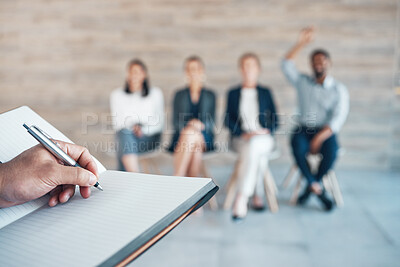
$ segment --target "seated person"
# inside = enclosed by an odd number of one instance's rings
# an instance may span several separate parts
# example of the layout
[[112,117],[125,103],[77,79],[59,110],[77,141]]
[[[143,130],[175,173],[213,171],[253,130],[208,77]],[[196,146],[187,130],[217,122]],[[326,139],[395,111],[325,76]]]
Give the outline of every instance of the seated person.
[[272,135],[276,128],[278,123],[274,101],[270,89],[259,85],[258,79],[261,69],[260,61],[257,55],[251,53],[247,53],[239,58],[239,66],[242,77],[242,83],[229,91],[225,121],[225,125],[229,128],[232,139],[232,148],[239,153],[241,164],[239,171],[239,176],[241,180],[239,184],[238,193],[233,207],[232,216],[233,220],[244,219],[247,213],[249,198],[256,192],[253,198],[253,208],[260,210],[264,209],[263,190],[263,175],[268,165],[268,155],[273,150],[274,142]]
[[68,155],[79,163],[83,168],[65,166],[59,163],[59,160],[40,144],[33,147],[25,151],[6,163],[0,164],[0,208],[5,208],[24,203],[41,197],[50,192],[50,197],[48,202],[49,206],[54,206],[58,204],[67,202],[75,193],[75,185],[80,185],[80,193],[83,198],[88,198],[91,192],[89,187],[96,184],[98,177],[97,165],[86,148],[73,144],[57,141],[62,150],[68,152]]
[[[314,32],[314,28],[310,27],[302,30],[299,39],[295,45],[287,54],[285,58],[282,62],[282,70],[287,79],[297,90],[299,106],[299,116],[298,125],[293,134],[291,142],[294,157],[297,164],[303,175],[307,180],[308,184],[304,192],[298,199],[298,204],[304,204],[312,193],[316,194],[323,204],[326,210],[331,210],[333,207],[333,203],[326,194],[321,182],[322,179],[333,166],[336,159],[338,149],[337,134],[344,123],[348,114],[349,108],[349,95],[346,87],[327,73],[331,64],[329,53],[322,49],[314,50],[311,54],[310,60],[314,75],[311,76],[300,73],[295,66],[293,61],[297,54],[308,44],[313,40]],[[322,158],[317,173],[313,174],[310,169],[306,158],[308,154],[321,154]]]
[[188,84],[186,88],[178,91],[175,95],[173,105],[173,121],[174,133],[172,142],[169,150],[174,152],[174,176],[181,176],[198,177],[199,175],[202,162],[202,156],[203,152],[213,150],[214,146],[214,134],[213,132],[215,116],[216,100],[215,94],[210,90],[205,88],[203,84],[205,76],[203,60],[196,56],[191,56],[185,60],[184,67]]
[[114,128],[117,132],[117,148],[119,164],[119,168],[124,171],[135,172],[139,172],[138,154],[148,152],[154,150],[160,146],[161,134],[163,129],[164,113],[164,103],[162,91],[156,87],[150,87],[149,82],[147,69],[143,62],[137,59],[129,61],[126,84],[124,88],[116,89],[111,93],[110,102]]

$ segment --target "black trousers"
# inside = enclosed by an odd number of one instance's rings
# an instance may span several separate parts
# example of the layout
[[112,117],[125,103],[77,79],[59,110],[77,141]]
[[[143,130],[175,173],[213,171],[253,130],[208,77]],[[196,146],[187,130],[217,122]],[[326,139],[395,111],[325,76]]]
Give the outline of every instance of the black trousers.
[[337,140],[336,135],[334,134],[326,140],[322,145],[319,153],[323,155],[321,156],[323,157],[316,174],[312,174],[306,158],[306,157],[310,152],[310,143],[312,139],[322,128],[311,128],[303,126],[299,126],[294,132],[292,136],[291,141],[292,151],[296,162],[299,168],[303,175],[307,180],[309,184],[316,181],[320,181],[322,178],[333,166],[337,157],[337,153],[339,146]]

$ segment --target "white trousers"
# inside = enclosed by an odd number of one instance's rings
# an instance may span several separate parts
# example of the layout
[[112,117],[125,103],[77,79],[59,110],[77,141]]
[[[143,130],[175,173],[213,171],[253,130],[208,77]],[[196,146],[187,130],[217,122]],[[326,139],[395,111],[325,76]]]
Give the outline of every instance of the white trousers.
[[238,137],[234,137],[232,141],[232,147],[239,155],[240,166],[239,167],[239,185],[238,192],[248,197],[252,196],[255,193],[261,197],[263,193],[263,176],[268,167],[268,161],[269,155],[273,149],[274,143],[273,137],[269,134],[259,135],[254,136],[248,140]]

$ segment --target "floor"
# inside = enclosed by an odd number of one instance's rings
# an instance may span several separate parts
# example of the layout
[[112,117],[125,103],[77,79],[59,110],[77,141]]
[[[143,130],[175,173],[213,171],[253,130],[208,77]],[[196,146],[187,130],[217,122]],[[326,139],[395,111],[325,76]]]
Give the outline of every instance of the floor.
[[[227,266],[231,267],[242,266],[353,266],[400,266],[400,173],[346,170],[336,170],[343,193],[345,206],[328,213],[322,210],[317,198],[312,198],[306,207],[293,207],[288,204],[291,188],[279,192],[280,211],[274,215],[267,211],[259,213],[250,212],[243,223],[238,224],[231,221],[229,211],[212,211],[207,208],[202,216],[192,215],[169,234],[134,262],[132,266],[182,266],[201,267]],[[210,171],[221,188],[217,199],[221,204],[224,196],[223,187],[230,174],[231,168],[215,167]],[[282,181],[287,171],[287,166],[272,166],[272,172],[278,185]]]

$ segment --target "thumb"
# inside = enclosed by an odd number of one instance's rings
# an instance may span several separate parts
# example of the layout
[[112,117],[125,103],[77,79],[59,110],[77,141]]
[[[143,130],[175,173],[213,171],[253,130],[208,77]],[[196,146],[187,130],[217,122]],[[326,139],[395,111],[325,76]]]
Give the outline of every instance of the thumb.
[[60,169],[59,176],[57,180],[58,185],[67,184],[77,185],[82,186],[93,186],[97,181],[98,180],[96,176],[91,172],[83,168],[78,167],[64,166],[60,165]]

